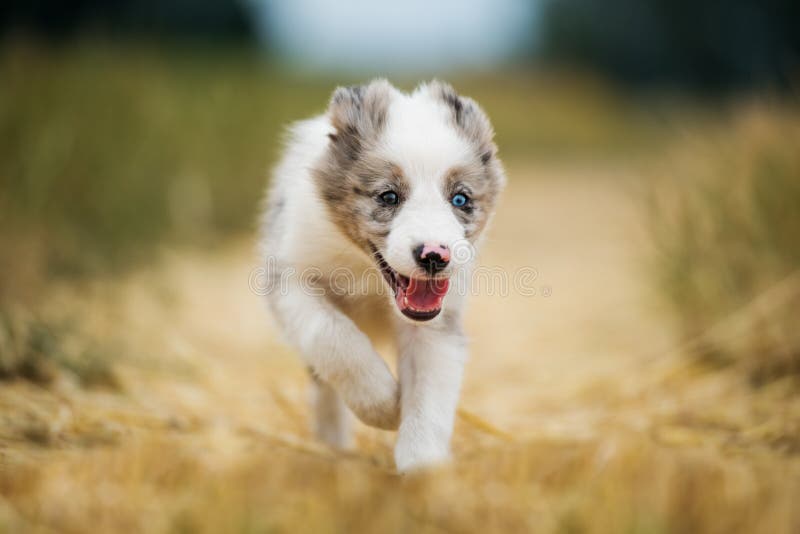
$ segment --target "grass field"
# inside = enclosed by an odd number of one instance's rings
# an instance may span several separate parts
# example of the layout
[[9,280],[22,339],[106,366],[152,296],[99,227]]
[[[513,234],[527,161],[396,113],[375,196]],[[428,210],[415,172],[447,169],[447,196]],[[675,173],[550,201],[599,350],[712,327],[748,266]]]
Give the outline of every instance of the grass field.
[[[727,341],[762,339],[760,324],[796,324],[797,259],[793,241],[768,226],[797,228],[799,205],[790,201],[800,179],[795,151],[798,120],[791,103],[734,103],[718,106],[634,99],[588,79],[524,75],[464,80],[465,92],[480,99],[494,119],[511,180],[480,261],[487,266],[536,268],[535,295],[475,296],[470,305],[467,328],[472,344],[449,466],[401,477],[392,465],[393,434],[358,426],[356,450],[337,454],[314,441],[309,431],[306,369],[279,338],[247,280],[258,265],[251,223],[282,122],[322,108],[332,83],[257,68],[256,58],[199,60],[155,51],[79,49],[60,52],[18,44],[0,60],[0,207],[0,245],[0,531],[17,532],[741,532],[788,533],[800,531],[800,386],[792,363],[753,380],[753,358],[776,353],[792,362],[800,352],[790,336],[773,335],[769,352],[752,343],[725,345],[725,359],[693,358],[710,330]],[[715,202],[727,189],[728,164],[772,193],[765,212],[781,216],[763,217]],[[728,264],[732,272],[754,273],[751,284],[708,285]],[[751,240],[709,238],[732,220],[743,221]],[[764,178],[755,171],[761,153],[780,163]],[[695,295],[699,288],[710,293],[682,308],[682,291]],[[698,225],[676,224],[678,213]],[[188,208],[174,198],[193,198]]]

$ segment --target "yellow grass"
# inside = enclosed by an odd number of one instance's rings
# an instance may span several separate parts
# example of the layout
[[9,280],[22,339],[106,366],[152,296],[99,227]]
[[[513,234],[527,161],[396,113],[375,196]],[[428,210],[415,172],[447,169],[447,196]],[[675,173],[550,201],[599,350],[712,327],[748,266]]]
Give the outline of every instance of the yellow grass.
[[631,201],[627,185],[638,178],[622,167],[512,166],[511,183],[482,257],[484,265],[537,268],[536,295],[478,296],[471,301],[468,330],[473,341],[449,466],[412,476],[397,476],[392,466],[392,434],[359,426],[356,451],[337,454],[314,441],[309,432],[305,367],[281,342],[247,280],[257,261],[250,238],[207,253],[184,249],[165,251],[160,262],[121,277],[50,289],[44,313],[78,317],[86,335],[109,344],[119,356],[114,368],[121,390],[81,388],[66,374],[46,389],[21,379],[0,385],[0,531],[19,532],[741,532],[790,533],[800,529],[800,405],[792,379],[777,380],[756,391],[735,371],[709,372],[683,360],[671,335],[640,279],[643,218]]
[[694,356],[716,365],[736,364],[758,385],[783,376],[800,374],[800,331],[797,327],[797,310],[800,305],[800,249],[796,246],[800,224],[800,112],[792,102],[779,103],[766,99],[739,106],[719,130],[684,140],[669,152],[666,165],[658,166],[663,176],[654,196],[651,230],[658,254],[654,256],[654,280],[677,318],[682,330],[697,341],[690,349]]

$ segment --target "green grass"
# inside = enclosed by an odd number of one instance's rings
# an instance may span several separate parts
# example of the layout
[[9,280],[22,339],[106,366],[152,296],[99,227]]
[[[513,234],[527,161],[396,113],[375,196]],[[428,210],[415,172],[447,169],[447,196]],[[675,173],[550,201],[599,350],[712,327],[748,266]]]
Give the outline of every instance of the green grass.
[[197,241],[253,226],[253,216],[281,128],[287,120],[313,112],[310,102],[323,106],[325,89],[299,86],[290,90],[285,82],[277,83],[255,58],[235,55],[210,59],[208,64],[196,62],[191,56],[165,55],[154,49],[144,50],[89,45],[57,51],[29,46],[5,49],[0,64],[0,185],[4,215],[20,226],[42,228],[49,237],[51,265],[69,270],[95,265],[118,267],[148,251],[164,238],[173,237]]

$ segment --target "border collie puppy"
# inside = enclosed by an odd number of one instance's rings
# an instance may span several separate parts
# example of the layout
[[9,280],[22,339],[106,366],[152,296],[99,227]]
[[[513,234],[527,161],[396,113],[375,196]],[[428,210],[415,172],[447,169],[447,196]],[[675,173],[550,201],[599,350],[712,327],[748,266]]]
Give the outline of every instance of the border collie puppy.
[[[487,116],[472,99],[460,96],[449,85],[435,81],[421,85],[407,95],[384,80],[375,80],[365,85],[335,89],[326,114],[292,125],[284,157],[275,170],[262,225],[262,248],[267,264],[267,303],[289,343],[301,354],[312,375],[314,429],[318,438],[337,448],[350,446],[349,410],[368,426],[399,430],[394,454],[397,468],[404,471],[447,460],[467,348],[462,326],[464,301],[478,243],[506,181]],[[398,359],[397,381],[375,346],[395,347]]]

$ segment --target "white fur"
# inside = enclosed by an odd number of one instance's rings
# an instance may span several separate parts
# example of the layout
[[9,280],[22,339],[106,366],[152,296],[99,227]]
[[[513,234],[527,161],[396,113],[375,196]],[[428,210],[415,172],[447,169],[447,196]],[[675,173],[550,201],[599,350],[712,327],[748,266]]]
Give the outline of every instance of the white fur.
[[[443,314],[431,321],[418,323],[402,316],[395,306],[390,289],[374,290],[383,281],[337,299],[307,291],[295,278],[283,290],[271,290],[268,301],[289,342],[295,346],[316,375],[315,430],[319,438],[338,448],[350,444],[348,419],[345,404],[364,422],[384,429],[399,428],[395,456],[397,468],[403,472],[447,459],[463,369],[468,354],[460,326],[463,297],[454,286],[445,298]],[[410,195],[393,221],[384,254],[388,263],[399,272],[407,275],[416,267],[410,252],[414,244],[427,241],[453,245],[464,238],[464,231],[442,191],[442,181],[447,171],[475,154],[448,120],[447,109],[424,89],[408,95],[394,92],[379,150],[387,160],[398,164],[411,184]],[[331,219],[316,189],[310,169],[323,156],[334,128],[326,115],[294,124],[285,156],[275,171],[272,195],[282,197],[284,204],[265,230],[264,253],[274,258],[282,270],[314,268],[327,275],[336,269],[348,269],[357,281],[364,272],[376,270],[371,258],[347,239]],[[388,336],[398,346],[400,387],[370,340]],[[470,267],[471,259],[456,258],[448,269],[449,275]]]

